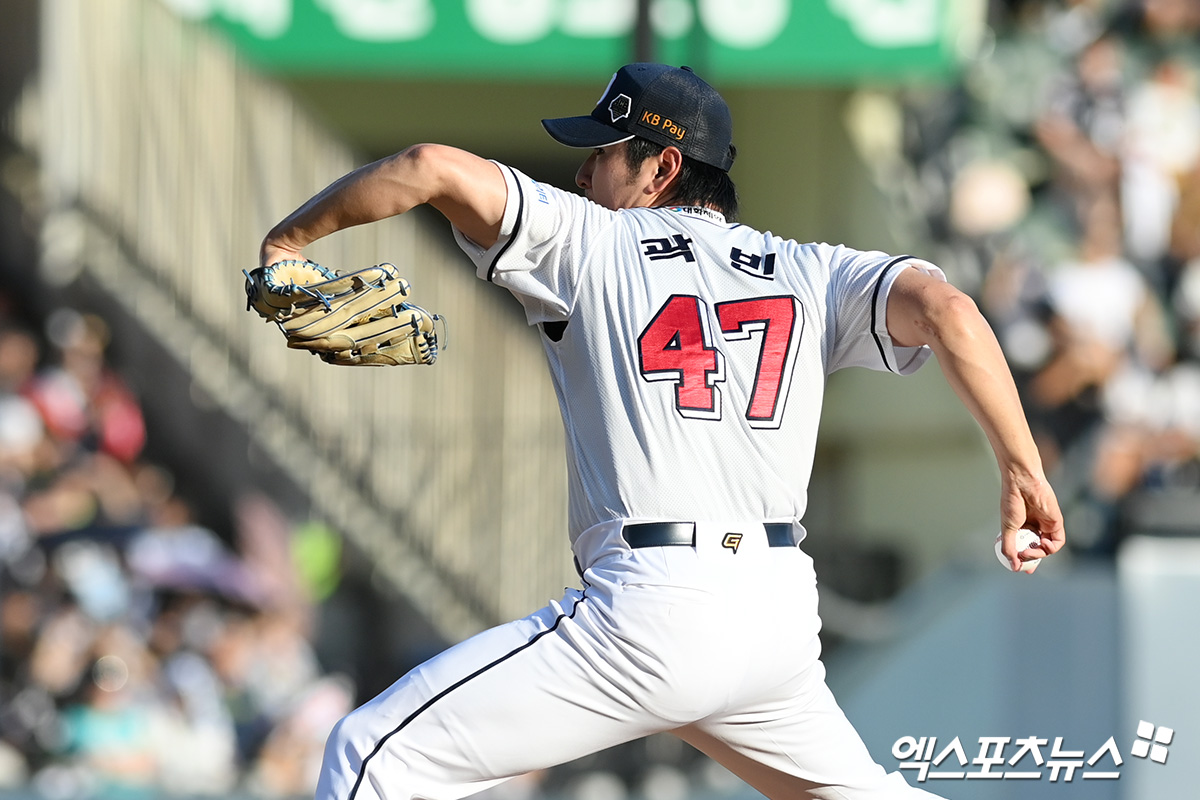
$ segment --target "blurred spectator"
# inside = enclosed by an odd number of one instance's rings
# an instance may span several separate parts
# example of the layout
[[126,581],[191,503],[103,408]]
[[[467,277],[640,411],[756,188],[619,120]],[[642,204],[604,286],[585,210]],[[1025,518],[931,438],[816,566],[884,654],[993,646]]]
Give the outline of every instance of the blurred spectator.
[[0,326],[0,392],[7,395],[21,393],[35,373],[40,357],[40,347],[34,335],[23,327],[9,322],[2,322]]
[[1118,7],[1114,15],[1114,26],[1140,53],[1142,58],[1150,62],[1176,54],[1193,54],[1200,28],[1200,6],[1193,0],[1132,0]]
[[40,371],[27,388],[27,394],[40,411],[47,427],[55,438],[88,451],[105,453],[124,463],[132,462],[141,452],[145,442],[145,429],[141,411],[132,392],[120,377],[109,368],[105,360],[105,352],[109,339],[108,325],[94,315],[82,315],[70,309],[60,309],[52,314],[47,324],[49,337],[59,353],[59,363]]
[[162,592],[157,614],[152,618],[147,646],[161,664],[161,688],[164,698],[155,733],[156,754],[161,784],[186,795],[224,794],[235,788],[239,767],[233,718],[225,703],[225,689],[205,653],[221,624],[221,610],[216,599],[199,592]]
[[153,739],[156,705],[154,691],[154,666],[136,634],[120,625],[103,630],[95,639],[75,698],[68,702],[62,714],[61,752],[66,756],[64,767],[74,769],[91,791],[106,797],[129,798],[152,797],[157,783],[157,769]]
[[1045,42],[1051,48],[1072,58],[1078,58],[1080,53],[1103,34],[1106,23],[1106,12],[1111,3],[1107,0],[1064,0],[1060,3],[1038,3],[1029,5],[1041,5],[1044,16]]
[[297,695],[292,698],[265,740],[250,776],[250,786],[258,793],[280,796],[310,796],[317,781],[328,733],[336,723],[354,707],[353,687],[340,676],[328,676],[311,682]]
[[1122,79],[1123,46],[1115,37],[1103,36],[1083,49],[1072,71],[1062,76],[1052,87],[1044,109],[1034,128],[1037,140],[1054,164],[1056,185],[1063,203],[1071,209],[1081,230],[1097,203],[1114,204],[1118,195],[1119,158],[1125,123],[1125,92]]
[[1056,265],[1046,278],[1046,298],[1054,317],[1053,325],[1059,345],[1056,356],[1034,381],[1034,396],[1044,406],[1055,407],[1088,388],[1101,386],[1131,357],[1157,370],[1172,358],[1172,344],[1168,336],[1159,299],[1140,272],[1122,255],[1117,207],[1108,200],[1092,205],[1086,230],[1079,248],[1078,258]]
[[1159,62],[1150,77],[1132,90],[1122,151],[1121,192],[1125,238],[1129,254],[1140,264],[1149,269],[1157,268],[1169,250],[1172,228],[1180,202],[1180,185],[1194,169],[1200,156],[1200,102],[1196,72],[1181,59],[1173,58]]

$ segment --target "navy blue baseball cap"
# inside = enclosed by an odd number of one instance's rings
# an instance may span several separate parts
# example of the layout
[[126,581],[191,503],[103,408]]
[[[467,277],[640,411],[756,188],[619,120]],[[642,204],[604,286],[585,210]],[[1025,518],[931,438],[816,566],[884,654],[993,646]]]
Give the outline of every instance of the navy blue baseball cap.
[[550,136],[569,147],[588,148],[604,147],[638,136],[665,146],[675,146],[686,156],[726,171],[733,165],[732,120],[729,108],[719,93],[687,67],[678,68],[656,63],[635,63],[624,66],[616,72],[590,115],[541,120]]

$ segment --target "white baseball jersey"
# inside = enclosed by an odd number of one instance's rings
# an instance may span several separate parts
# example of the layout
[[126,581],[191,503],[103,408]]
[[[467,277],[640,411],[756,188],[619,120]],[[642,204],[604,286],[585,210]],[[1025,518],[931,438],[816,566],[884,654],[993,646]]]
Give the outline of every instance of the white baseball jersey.
[[[726,222],[710,211],[679,209],[610,211],[501,166],[509,187],[500,240],[486,251],[458,236],[483,277],[512,290],[542,333],[565,424],[570,478],[570,530],[584,585],[525,618],[482,632],[426,661],[336,725],[327,743],[316,800],[455,800],[524,773],[535,772],[653,733],[670,732],[724,764],[767,797],[860,800],[934,799],[876,763],[824,684],[813,560],[799,547],[768,543],[766,522],[796,522],[803,513],[825,376],[850,364],[910,373],[928,357],[928,350],[895,348],[886,333],[885,311],[888,289],[905,263],[941,276],[925,262],[823,245],[803,245]],[[692,522],[693,546],[634,545],[624,534],[627,522]]]
[[726,519],[788,521],[803,517],[826,376],[841,367],[859,366],[908,374],[930,356],[928,348],[896,348],[887,333],[885,309],[889,288],[905,264],[944,278],[939,269],[921,260],[822,244],[801,244],[733,223],[708,209],[666,208],[613,211],[500,166],[508,184],[508,200],[498,243],[485,251],[458,233],[459,244],[475,262],[479,276],[509,289],[523,303],[530,324],[543,324],[543,339],[565,426],[569,475],[569,527],[572,540],[591,525],[615,519],[652,520]]

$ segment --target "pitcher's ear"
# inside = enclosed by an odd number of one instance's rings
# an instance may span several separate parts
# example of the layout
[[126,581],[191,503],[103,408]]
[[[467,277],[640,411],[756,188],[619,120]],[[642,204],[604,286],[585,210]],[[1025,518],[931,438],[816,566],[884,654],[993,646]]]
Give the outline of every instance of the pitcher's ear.
[[683,165],[683,155],[677,147],[667,146],[657,157],[657,168],[650,189],[661,194],[679,174]]

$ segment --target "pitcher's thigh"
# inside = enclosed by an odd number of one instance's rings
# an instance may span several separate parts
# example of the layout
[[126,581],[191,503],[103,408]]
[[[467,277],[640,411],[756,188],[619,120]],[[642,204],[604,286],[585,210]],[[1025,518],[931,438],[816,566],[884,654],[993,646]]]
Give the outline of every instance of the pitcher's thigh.
[[710,718],[676,731],[677,735],[729,769],[771,800],[796,800],[801,797],[822,800],[932,800],[938,796],[909,785],[899,772],[888,773],[874,759],[824,683],[824,666],[818,661],[788,692],[730,714]]
[[397,683],[338,723],[327,742],[316,800],[450,800],[472,794],[514,776],[562,763],[643,735],[660,727],[619,693],[588,660],[575,614],[586,616],[581,599],[573,603],[555,604],[528,618],[484,632],[453,647],[411,671]]

